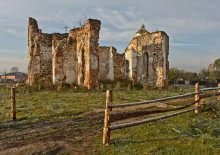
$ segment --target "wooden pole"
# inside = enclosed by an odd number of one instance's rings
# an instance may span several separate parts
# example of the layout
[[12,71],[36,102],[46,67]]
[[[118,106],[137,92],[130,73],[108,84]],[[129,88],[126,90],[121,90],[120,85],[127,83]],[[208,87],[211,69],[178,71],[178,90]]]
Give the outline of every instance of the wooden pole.
[[12,119],[15,120],[16,120],[16,100],[15,95],[16,97],[15,92],[16,94],[15,89],[15,87],[12,87],[11,90],[11,107]]
[[[219,89],[218,87],[218,91],[220,94],[220,83],[219,81],[218,85]],[[220,96],[219,95],[218,100],[220,100]]]
[[[195,92],[196,94],[195,94],[195,101],[197,101],[195,104],[195,113],[200,113],[201,112],[201,105],[200,105],[200,96],[199,96],[199,91],[201,91],[199,90],[199,83],[198,82],[195,84]],[[198,100],[198,101],[197,100]]]
[[112,90],[107,90],[106,95],[106,106],[104,120],[103,136],[103,143],[104,145],[108,145],[110,141],[110,128],[109,130],[110,123],[110,119],[111,109],[109,105],[112,103],[113,99]]

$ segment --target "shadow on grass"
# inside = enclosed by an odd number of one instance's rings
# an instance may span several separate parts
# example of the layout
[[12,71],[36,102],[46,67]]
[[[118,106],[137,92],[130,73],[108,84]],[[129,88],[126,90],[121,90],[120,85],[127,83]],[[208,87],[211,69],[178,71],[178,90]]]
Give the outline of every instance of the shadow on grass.
[[148,110],[139,110],[121,113],[113,113],[112,116],[112,121],[116,121],[126,119],[137,117],[153,114],[157,114],[162,113],[170,112],[184,109],[188,107],[192,106],[192,104],[188,104],[180,107],[169,109],[164,109]]
[[[72,119],[74,120],[78,118],[77,117],[84,113],[85,112],[80,112],[76,113],[68,113],[62,114],[64,113],[58,114],[54,114],[46,117],[42,116],[30,118],[31,117],[24,117],[18,118],[15,120],[10,120],[5,122],[1,122],[0,127],[0,129],[9,128],[13,128],[15,129],[23,126],[30,125],[36,126],[41,126],[47,124],[51,124],[58,123],[62,122],[69,121]],[[66,117],[66,119],[64,118],[64,120],[54,120],[58,118],[58,117]],[[75,116],[76,118],[74,118]]]
[[1,122],[0,127],[0,129],[11,127],[19,125],[18,124],[18,123],[23,121],[28,120],[28,117],[21,117],[23,118],[19,118],[15,120],[10,120],[6,122]]

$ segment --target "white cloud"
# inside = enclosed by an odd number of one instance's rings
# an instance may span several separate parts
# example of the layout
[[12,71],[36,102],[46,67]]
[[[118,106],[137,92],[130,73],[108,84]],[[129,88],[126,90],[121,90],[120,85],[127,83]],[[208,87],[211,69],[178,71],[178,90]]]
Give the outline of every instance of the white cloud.
[[157,26],[162,25],[163,22],[164,24],[164,29],[170,32],[171,32],[171,34],[182,34],[189,33],[187,34],[194,33],[201,33],[210,32],[219,31],[220,29],[220,21],[216,21],[208,19],[202,18],[195,18],[197,19],[189,18],[185,18],[180,19],[176,18],[171,18],[173,19],[167,19],[164,21],[158,21]]
[[[212,61],[213,57],[218,57],[219,46],[216,42],[220,40],[219,34],[220,30],[220,24],[219,9],[220,1],[216,0],[209,1],[205,0],[177,0],[153,0],[137,0],[133,1],[123,0],[118,1],[118,0],[105,1],[99,0],[82,0],[78,1],[72,0],[18,0],[1,0],[0,11],[0,53],[6,46],[11,50],[19,49],[26,52],[26,48],[22,47],[27,45],[27,29],[28,17],[31,16],[37,19],[40,27],[45,32],[64,32],[64,24],[71,28],[74,26],[78,26],[78,20],[85,17],[92,18],[96,18],[101,20],[102,24],[100,35],[100,40],[103,42],[107,42],[113,46],[122,46],[121,43],[129,42],[134,34],[143,23],[149,31],[155,31],[156,29],[163,30],[170,36],[170,50],[171,64],[178,67],[183,66],[190,69],[194,67],[188,67],[181,62],[186,62],[188,56],[194,57],[195,53],[204,53],[203,58],[205,62]],[[205,39],[207,35],[200,35],[201,37],[193,41],[194,35],[205,34],[205,33],[215,35],[215,37],[209,36],[209,42],[213,42],[213,46],[209,46]],[[199,68],[202,64],[197,61],[190,61],[188,64]],[[180,54],[175,54],[176,49],[186,54],[180,61]],[[206,49],[206,51],[201,49],[201,41]],[[6,58],[7,54],[5,54],[0,56]],[[183,50],[182,47],[188,47]],[[215,49],[211,48],[216,45]],[[210,50],[209,54],[205,53]],[[183,35],[188,37],[182,37]]]
[[10,27],[6,29],[5,32],[14,36],[18,38],[24,38],[24,33],[22,33],[14,28],[10,28]]

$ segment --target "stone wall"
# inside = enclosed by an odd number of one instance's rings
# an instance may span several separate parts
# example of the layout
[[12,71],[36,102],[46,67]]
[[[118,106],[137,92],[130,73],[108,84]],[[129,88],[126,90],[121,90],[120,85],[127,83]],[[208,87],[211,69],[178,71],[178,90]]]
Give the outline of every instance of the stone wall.
[[86,22],[82,27],[72,29],[69,33],[61,34],[58,33],[50,34],[43,33],[38,27],[37,21],[33,18],[29,18],[28,33],[28,49],[29,53],[28,74],[28,83],[31,85],[42,83],[50,83],[54,84],[65,83],[74,84],[87,87],[89,89],[95,88],[99,79],[100,81],[107,80],[118,80],[129,79],[134,81],[134,83],[148,84],[153,86],[162,87],[168,84],[169,62],[168,63],[169,42],[169,38],[165,32],[161,31],[151,33],[146,30],[144,26],[141,27],[134,36],[123,54],[117,53],[117,49],[113,47],[99,46],[98,45],[100,26],[101,22],[99,20],[89,19]]
[[91,19],[87,20],[87,21],[83,27],[70,30],[69,34],[44,34],[38,29],[38,25],[36,20],[32,18],[29,19],[28,34],[28,48],[29,52],[28,77],[28,83],[31,85],[40,81],[53,81],[53,84],[62,83],[67,83],[71,84],[73,83],[90,88],[94,88],[98,81],[98,44],[100,25],[100,21]]
[[169,63],[168,60],[169,42],[169,38],[165,32],[161,31],[151,33],[146,30],[144,26],[142,26],[140,30],[138,30],[136,34],[133,38],[128,46],[125,51],[125,57],[129,62],[129,78],[133,80],[136,83],[142,83],[142,84],[146,83],[153,86],[162,87],[168,84]]
[[120,80],[125,79],[125,68],[124,64],[125,66],[124,54],[119,54],[115,52],[114,53],[113,57],[114,55],[114,79],[116,80]]
[[99,49],[99,80],[103,81],[104,80],[118,80],[125,79],[126,77],[126,72],[128,69],[128,63],[125,59],[124,54],[121,54],[117,53],[117,49],[113,47],[100,46]]
[[101,22],[97,20],[89,19],[82,28],[78,29],[76,33],[77,35],[76,41],[77,41],[77,48],[78,68],[78,85],[80,85],[85,86],[89,88],[93,88],[97,85],[98,81],[98,43],[100,27]]
[[117,50],[113,47],[100,46],[99,49],[99,79],[100,81],[109,80],[114,80],[114,64],[113,53]]
[[29,19],[28,34],[28,49],[29,53],[28,58],[29,56],[28,77],[28,81],[30,85],[32,85],[36,83],[39,84],[43,84],[47,82],[50,82],[52,77],[52,51],[51,47],[52,35],[48,34],[42,33],[40,29],[38,29],[38,25],[36,20],[32,18]]
[[52,59],[53,77],[53,84],[64,82],[66,82],[67,77],[66,74],[66,63],[68,59],[67,43],[67,35],[63,34],[53,34],[52,45]]

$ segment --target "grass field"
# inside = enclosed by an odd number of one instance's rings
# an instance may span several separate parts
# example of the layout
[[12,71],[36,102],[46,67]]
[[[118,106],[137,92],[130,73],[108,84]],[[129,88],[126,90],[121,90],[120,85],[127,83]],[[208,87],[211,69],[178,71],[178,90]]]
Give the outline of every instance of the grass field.
[[[64,119],[71,118],[76,115],[79,115],[85,113],[92,112],[98,110],[104,110],[105,106],[105,92],[76,92],[68,90],[59,92],[53,91],[40,91],[28,93],[22,93],[17,90],[16,101],[17,99],[17,117],[28,121],[34,121],[39,120],[37,121],[48,120],[60,120]],[[177,91],[158,90],[146,91],[137,90],[135,91],[130,91],[126,92],[120,91],[114,92],[114,104],[126,102],[138,101],[145,100],[154,99],[162,97],[170,96],[186,92],[188,90],[182,90],[181,92]],[[1,116],[0,121],[10,121],[10,100],[8,99],[6,103],[6,111],[2,109],[0,110],[6,112],[7,117],[3,119]],[[1,92],[3,93],[3,89]]]
[[[191,113],[185,114],[157,122],[139,126],[113,131],[111,135],[111,145],[107,146],[102,145],[103,112],[105,107],[105,92],[92,92],[69,90],[59,92],[46,90],[34,92],[33,91],[17,92],[17,121],[11,121],[10,114],[10,99],[6,98],[6,104],[2,104],[0,108],[0,154],[13,154],[17,153],[34,154],[121,154],[197,154],[218,154],[220,150],[220,124],[219,107],[217,103],[215,106],[207,106],[202,113],[198,115]],[[178,90],[175,89],[171,90],[151,90],[145,91],[141,90],[127,91],[114,91],[114,104],[152,99],[186,93],[189,89],[184,89]],[[171,106],[184,104],[184,100],[175,103]],[[161,109],[164,107],[148,107],[149,110],[154,109]],[[6,94],[5,89],[0,89],[0,94]]]
[[117,131],[113,131],[111,135],[111,145],[103,147],[100,140],[103,137],[99,136],[96,140],[96,142],[93,146],[94,150],[94,154],[119,154],[123,155],[128,154],[166,154],[168,155],[173,154],[177,155],[182,154],[196,155],[219,154],[220,148],[220,123],[219,114],[213,113],[212,108],[206,108],[204,112],[200,115],[196,115],[192,113],[185,114],[164,120],[159,121],[154,123],[123,129]]

